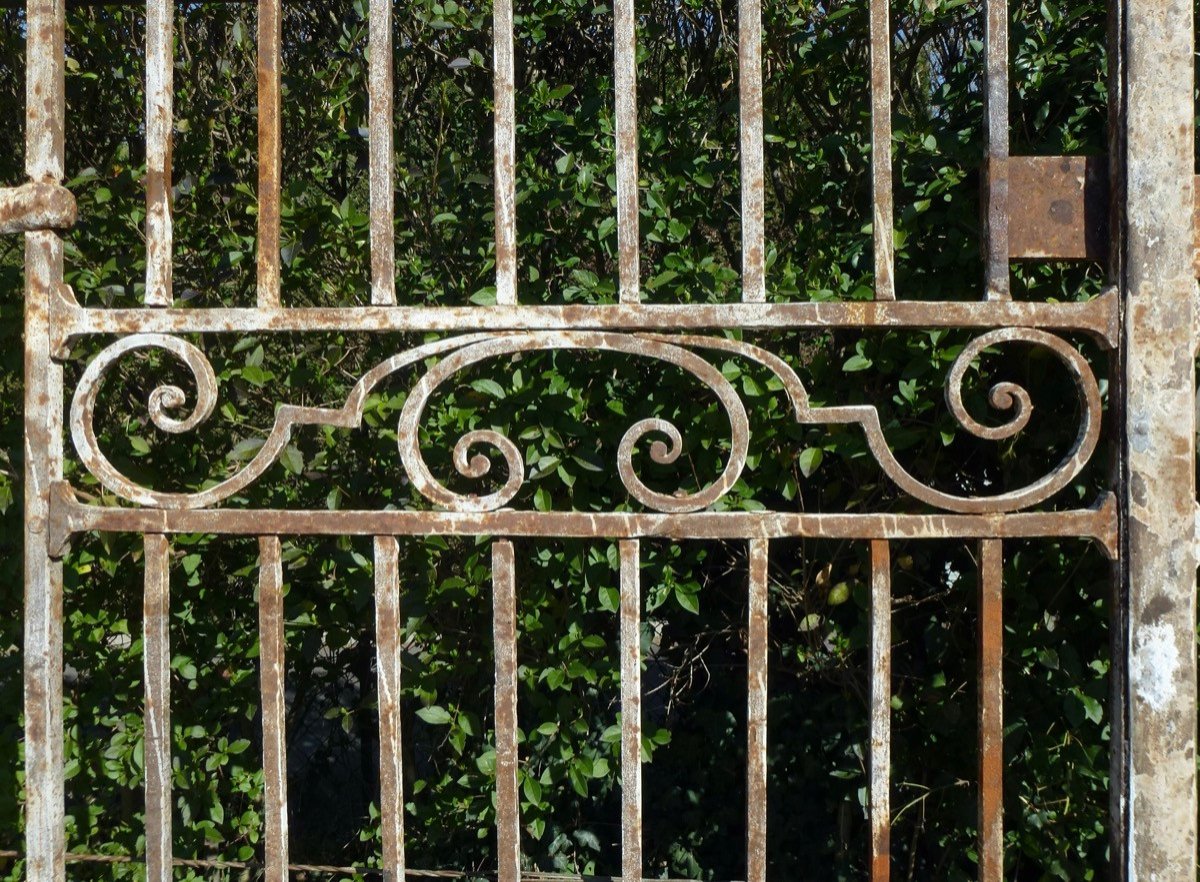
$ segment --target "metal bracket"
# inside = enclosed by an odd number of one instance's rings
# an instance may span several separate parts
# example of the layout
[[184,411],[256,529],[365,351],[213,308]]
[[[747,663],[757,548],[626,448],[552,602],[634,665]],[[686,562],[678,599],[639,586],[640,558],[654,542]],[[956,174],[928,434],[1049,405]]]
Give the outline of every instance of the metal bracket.
[[[1088,260],[1102,262],[1108,259],[1110,240],[1109,160],[1103,156],[1012,156],[1007,161],[1009,192],[1009,260]],[[1198,196],[1193,216],[1196,244],[1195,274],[1200,279],[1200,200]]]

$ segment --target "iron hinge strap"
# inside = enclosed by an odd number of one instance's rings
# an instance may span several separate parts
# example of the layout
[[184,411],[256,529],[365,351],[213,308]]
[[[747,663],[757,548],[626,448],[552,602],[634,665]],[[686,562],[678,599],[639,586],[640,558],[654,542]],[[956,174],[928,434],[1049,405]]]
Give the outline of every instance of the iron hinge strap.
[[15,187],[0,188],[0,234],[9,234],[53,230],[65,230],[71,228],[77,220],[77,208],[75,198],[71,192],[59,184],[42,182],[31,182]]

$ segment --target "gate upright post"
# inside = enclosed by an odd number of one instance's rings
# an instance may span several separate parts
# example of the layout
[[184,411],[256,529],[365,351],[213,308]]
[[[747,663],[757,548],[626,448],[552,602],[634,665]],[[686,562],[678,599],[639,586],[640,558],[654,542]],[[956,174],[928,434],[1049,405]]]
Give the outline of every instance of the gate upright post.
[[1195,395],[1196,283],[1194,277],[1194,73],[1192,0],[1122,0],[1123,26],[1117,63],[1122,64],[1123,196],[1124,399],[1122,433],[1122,589],[1126,606],[1124,718],[1123,772],[1124,829],[1120,830],[1121,869],[1127,882],[1193,882],[1196,878],[1196,710]]
[[[65,878],[62,688],[62,562],[51,557],[49,522],[51,485],[62,477],[62,432],[63,368],[51,358],[50,299],[63,279],[63,242],[55,232],[44,230],[26,233],[24,355],[25,394],[24,535],[24,683],[26,795],[26,879],[30,882],[60,882]],[[27,13],[26,170],[31,182],[61,185],[64,175],[64,54],[65,0],[29,0]]]

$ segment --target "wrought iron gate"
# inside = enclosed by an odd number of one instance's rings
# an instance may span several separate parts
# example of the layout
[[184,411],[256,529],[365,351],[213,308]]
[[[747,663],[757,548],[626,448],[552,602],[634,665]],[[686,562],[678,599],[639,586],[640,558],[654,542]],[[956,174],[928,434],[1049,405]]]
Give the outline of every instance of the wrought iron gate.
[[[1111,149],[1107,172],[1092,159],[1008,156],[1007,5],[986,0],[986,285],[979,303],[906,301],[893,283],[889,0],[871,0],[875,302],[767,302],[764,278],[764,179],[759,0],[741,0],[739,33],[743,243],[742,303],[652,306],[640,302],[634,0],[617,0],[614,10],[619,304],[604,306],[522,306],[516,279],[513,0],[496,0],[494,16],[496,306],[398,307],[394,283],[391,3],[370,3],[371,300],[361,308],[292,308],[283,301],[280,279],[280,0],[258,0],[259,206],[257,305],[252,308],[182,308],[172,305],[172,9],[167,0],[147,0],[147,275],[143,308],[84,308],[63,283],[61,230],[73,223],[74,201],[64,188],[64,0],[28,0],[27,184],[0,193],[2,229],[26,234],[25,696],[27,752],[27,871],[31,882],[65,878],[62,731],[62,556],[72,536],[87,531],[125,531],[145,536],[146,878],[171,879],[168,575],[172,534],[201,533],[258,537],[267,879],[288,879],[281,535],[358,535],[374,537],[385,873],[399,880],[405,871],[400,752],[399,536],[442,534],[493,536],[498,879],[521,880],[516,721],[517,669],[514,551],[526,537],[591,537],[620,542],[622,878],[642,879],[639,539],[738,539],[749,546],[749,671],[746,879],[766,881],[766,717],[767,553],[772,539],[832,536],[869,543],[872,572],[870,794],[872,879],[889,874],[890,542],[953,537],[978,544],[980,575],[980,876],[988,882],[1002,879],[1002,567],[1006,539],[1077,536],[1096,542],[1114,561],[1121,582],[1112,829],[1125,879],[1195,879],[1195,587],[1194,370],[1197,312],[1194,276],[1193,11],[1187,0],[1123,0],[1112,7]],[[453,462],[463,477],[483,478],[492,464],[477,448],[498,450],[509,475],[501,489],[483,497],[454,492],[435,477],[423,459],[417,432],[430,394],[457,372],[487,359],[546,349],[604,350],[675,365],[709,387],[732,427],[727,464],[715,482],[693,494],[665,495],[649,488],[634,470],[634,447],[651,434],[653,460],[672,463],[683,446],[676,426],[646,419],[628,428],[616,456],[621,481],[644,513],[520,512],[509,507],[525,476],[521,452],[493,430],[470,431],[454,446]],[[991,403],[1011,416],[1001,427],[985,427],[966,413],[960,393],[966,370],[987,347],[1013,341],[1046,348],[1075,379],[1083,415],[1073,448],[1053,471],[1026,487],[994,496],[954,496],[919,482],[892,455],[873,407],[812,405],[793,369],[770,351],[729,339],[721,330],[814,327],[963,328],[976,332],[947,379],[947,400],[961,426],[982,439],[1010,438],[1029,421],[1029,395],[1010,383],[994,388]],[[213,369],[188,335],[323,331],[442,332],[443,338],[391,357],[361,378],[341,408],[281,406],[267,444],[234,477],[196,493],[157,492],[121,473],[100,450],[93,427],[94,407],[107,371],[131,351],[160,350],[184,363],[198,386],[194,404],[176,386],[160,385],[149,398],[149,416],[163,432],[199,429],[219,394]],[[710,358],[731,352],[774,373],[798,422],[860,426],[879,465],[895,484],[934,514],[708,512],[743,473],[750,432],[745,405]],[[299,426],[355,427],[369,391],[395,373],[435,357],[402,408],[399,435],[403,470],[434,510],[268,511],[222,508],[222,502],[260,477]],[[1067,333],[1086,335],[1115,356],[1120,383],[1111,411],[1120,440],[1119,472],[1094,506],[1074,510],[1038,509],[1082,471],[1097,449],[1102,422],[1101,387]],[[1111,288],[1087,303],[1015,302],[1009,296],[1010,260],[1095,256],[1109,253]],[[65,403],[72,443],[87,471],[126,505],[106,507],[82,501],[63,478]],[[65,389],[61,359],[73,340],[113,337],[73,389]],[[1097,208],[1111,223],[1111,248],[1096,224]]]

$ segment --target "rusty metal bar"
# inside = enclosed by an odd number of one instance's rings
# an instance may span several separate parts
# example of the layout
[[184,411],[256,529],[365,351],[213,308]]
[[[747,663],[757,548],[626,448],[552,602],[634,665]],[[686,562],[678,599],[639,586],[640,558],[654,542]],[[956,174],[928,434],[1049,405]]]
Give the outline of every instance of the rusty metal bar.
[[511,305],[517,303],[517,256],[515,166],[515,87],[513,29],[513,0],[495,0],[493,9],[494,95],[494,202],[496,285],[496,304]]
[[258,119],[258,230],[257,253],[257,304],[260,308],[279,307],[281,303],[280,250],[281,240],[281,179],[282,175],[280,93],[281,57],[281,0],[258,0],[257,59]]
[[371,0],[369,12],[369,178],[370,202],[371,303],[380,305],[395,304],[394,159],[392,0]]
[[871,107],[872,129],[872,187],[875,296],[877,300],[895,300],[894,261],[894,212],[892,146],[891,28],[889,0],[870,0]]
[[766,882],[767,864],[767,721],[768,707],[768,573],[769,541],[755,538],[749,544],[748,698],[747,717],[747,882]]
[[288,882],[288,839],[285,671],[285,640],[281,551],[278,536],[264,536],[259,539],[260,559],[259,607],[260,667],[263,737],[265,842],[265,882]]
[[1085,303],[999,302],[992,303],[907,301],[695,304],[683,305],[621,304],[600,307],[572,306],[468,307],[411,307],[400,310],[381,307],[262,309],[108,309],[79,307],[60,294],[53,304],[54,325],[61,342],[87,334],[163,333],[168,334],[285,332],[292,331],[396,332],[405,331],[609,329],[662,330],[737,327],[749,330],[846,327],[969,328],[1003,327],[1078,330],[1099,340],[1107,349],[1117,345],[1117,298],[1115,290]]
[[[63,369],[51,359],[51,300],[63,277],[62,241],[52,232],[26,233],[25,248],[24,381],[24,507],[24,619],[25,803],[26,878],[31,882],[61,882],[65,877],[62,684],[63,680],[63,574],[61,561],[52,558],[50,519],[52,485],[62,479],[62,435]],[[63,179],[65,110],[64,55],[65,10],[63,0],[30,0],[27,10],[26,135],[26,174],[36,184],[60,185]]]
[[1008,0],[985,0],[985,51],[984,128],[987,154],[984,166],[985,183],[983,224],[986,298],[990,300],[1007,300],[1011,297],[1009,264],[1008,227],[1009,86],[1008,71]]
[[509,540],[496,540],[492,546],[493,584],[493,621],[495,668],[495,716],[498,870],[498,882],[521,882],[517,725],[517,641],[514,548]]
[[1003,882],[1003,714],[1002,675],[1003,631],[1002,596],[1003,554],[1001,540],[988,538],[979,542],[978,588],[979,602],[979,706],[978,715],[980,762],[979,769],[979,850],[980,882]]
[[144,538],[144,583],[143,610],[145,706],[144,752],[146,840],[146,882],[169,882],[172,878],[172,783],[170,701],[170,648],[169,627],[170,593],[169,576],[170,542],[164,535],[148,534]]
[[642,724],[641,713],[641,638],[640,543],[636,540],[624,540],[619,543],[620,573],[621,761],[622,799],[622,875],[624,879],[643,879],[642,841],[642,790],[641,757]]
[[614,80],[617,225],[618,249],[619,299],[620,303],[637,303],[640,299],[640,217],[638,186],[638,140],[635,0],[614,0]]
[[1121,5],[1121,110],[1124,133],[1122,280],[1125,300],[1122,436],[1122,534],[1127,625],[1124,770],[1127,829],[1121,830],[1119,864],[1130,882],[1195,879],[1197,847],[1196,735],[1197,728],[1196,601],[1195,365],[1198,315],[1193,263],[1195,243],[1191,223],[1195,202],[1194,8],[1188,0],[1124,0]]
[[172,510],[92,506],[77,502],[65,484],[54,498],[52,537],[60,544],[73,533],[94,531],[111,532],[212,533],[257,536],[267,523],[280,534],[323,535],[461,535],[556,536],[564,538],[669,538],[673,539],[826,538],[885,538],[894,540],[1056,537],[1075,537],[1093,540],[1112,558],[1116,550],[1116,513],[1114,496],[1106,495],[1097,507],[1090,509],[996,515],[700,512],[687,514],[661,514],[494,511],[489,513],[386,510],[307,511],[226,509]]
[[32,182],[16,187],[0,188],[0,236],[16,233],[69,229],[77,221],[77,208],[74,196],[67,189],[56,183]]
[[144,301],[149,306],[170,306],[173,300],[172,289],[173,237],[171,194],[172,182],[173,78],[173,21],[175,5],[167,0],[146,0],[146,102],[145,136],[147,175],[145,232],[147,249]]
[[739,0],[739,96],[741,168],[742,284],[742,300],[748,302],[765,302],[765,193],[764,176],[761,5],[761,0]]
[[890,878],[890,767],[891,745],[891,609],[892,595],[890,545],[887,540],[873,540],[870,545],[871,566],[870,645],[871,672],[870,679],[870,758],[869,808],[871,831],[871,882],[887,882]]
[[403,774],[401,696],[401,626],[399,591],[399,543],[393,536],[376,536],[374,543],[377,672],[380,739],[380,812],[385,882],[405,882]]

